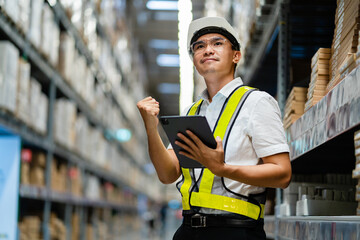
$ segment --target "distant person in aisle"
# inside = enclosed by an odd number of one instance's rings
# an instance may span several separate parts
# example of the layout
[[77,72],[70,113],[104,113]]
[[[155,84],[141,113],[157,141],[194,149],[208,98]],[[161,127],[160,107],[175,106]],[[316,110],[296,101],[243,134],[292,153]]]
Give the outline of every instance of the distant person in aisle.
[[177,158],[171,146],[165,148],[157,129],[159,122],[158,117],[160,109],[159,103],[153,97],[148,97],[138,102],[137,106],[143,119],[148,138],[149,154],[160,181],[165,184],[172,184],[182,175],[181,179],[176,185],[182,195],[183,215],[183,223],[175,233],[173,239],[178,240],[202,239],[206,240],[217,239],[266,239],[264,228],[264,207],[266,196],[266,188],[287,188],[291,178],[291,166],[289,156],[289,148],[286,141],[280,111],[276,100],[267,93],[244,85],[240,77],[234,78],[236,67],[241,57],[240,46],[238,35],[231,25],[223,18],[215,17],[204,17],[191,22],[188,32],[188,44],[189,54],[197,71],[203,76],[207,87],[195,102],[184,111],[181,115],[201,115],[205,116],[216,138],[217,146],[215,150],[203,144],[199,138],[191,132],[187,132],[189,138],[179,133],[177,145],[183,149],[182,154],[201,163],[206,168],[185,168],[180,166]]

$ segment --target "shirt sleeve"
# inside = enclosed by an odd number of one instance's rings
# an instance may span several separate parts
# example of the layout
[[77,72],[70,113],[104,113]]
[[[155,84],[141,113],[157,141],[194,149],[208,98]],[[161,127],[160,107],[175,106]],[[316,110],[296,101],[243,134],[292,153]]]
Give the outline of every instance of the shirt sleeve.
[[260,158],[284,152],[289,152],[289,147],[286,141],[285,133],[281,119],[281,115],[279,107],[277,101],[273,97],[266,93],[265,96],[261,97],[258,101],[254,106],[253,111],[250,116],[248,124],[248,134],[252,141],[252,144],[258,157]]

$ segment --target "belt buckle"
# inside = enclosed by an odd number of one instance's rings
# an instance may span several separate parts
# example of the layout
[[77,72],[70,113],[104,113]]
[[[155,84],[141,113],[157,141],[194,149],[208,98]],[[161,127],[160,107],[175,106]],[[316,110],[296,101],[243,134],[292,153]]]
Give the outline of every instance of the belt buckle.
[[191,227],[197,228],[200,227],[206,227],[206,216],[203,216],[199,214],[194,214],[196,215],[191,216]]

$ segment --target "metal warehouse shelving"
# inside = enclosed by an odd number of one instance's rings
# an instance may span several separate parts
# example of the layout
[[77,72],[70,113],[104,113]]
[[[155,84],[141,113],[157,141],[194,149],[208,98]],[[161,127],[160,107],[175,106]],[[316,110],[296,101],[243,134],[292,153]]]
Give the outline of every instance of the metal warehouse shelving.
[[[3,32],[7,39],[17,46],[29,60],[32,66],[39,70],[44,77],[43,81],[49,86],[48,93],[49,101],[47,131],[45,136],[37,133],[32,129],[16,118],[4,111],[0,109],[0,124],[11,132],[20,136],[23,142],[28,146],[33,146],[37,148],[43,149],[46,154],[46,168],[45,173],[46,187],[39,187],[27,185],[21,185],[19,192],[21,198],[39,200],[44,202],[44,208],[42,224],[42,231],[45,240],[50,238],[50,234],[48,226],[52,203],[60,203],[65,205],[65,224],[69,230],[67,239],[70,239],[71,233],[71,213],[75,210],[79,212],[82,232],[81,239],[85,239],[84,228],[85,220],[88,215],[88,208],[94,208],[109,209],[121,213],[137,215],[137,206],[117,204],[103,200],[97,200],[74,196],[69,193],[59,193],[50,189],[51,173],[50,173],[53,156],[56,155],[68,161],[68,163],[79,167],[81,170],[90,172],[94,175],[125,189],[135,195],[146,195],[150,200],[154,198],[148,194],[147,189],[138,189],[134,186],[130,186],[126,181],[116,174],[87,160],[70,150],[55,143],[53,137],[53,109],[57,91],[62,92],[66,97],[74,102],[79,110],[85,115],[89,122],[104,132],[109,128],[100,119],[89,105],[64,79],[57,70],[46,61],[40,53],[18,29],[14,23],[0,10],[0,31]],[[54,6],[51,6],[50,1],[47,1],[54,12],[57,20],[74,39],[78,50],[86,59],[88,65],[99,84],[108,82],[104,73],[94,60],[79,33],[66,15],[65,11],[58,1]],[[127,161],[138,169],[144,174],[146,174],[143,167],[132,153],[119,143],[113,143],[126,158],[122,161]],[[123,118],[129,125],[132,129],[136,128],[126,114],[112,92],[105,92],[105,94],[118,108]],[[100,34],[105,34],[103,30]]]
[[[293,83],[290,78],[290,66],[292,59],[300,59],[309,61],[319,47],[330,47],[333,33],[336,1],[313,1],[281,0],[279,1],[263,1],[268,3],[266,7],[269,13],[265,17],[267,23],[265,31],[260,31],[255,34],[250,50],[251,54],[247,57],[249,62],[238,72],[243,78],[245,83],[268,92],[277,97],[281,110],[285,105],[285,101]],[[319,102],[310,109],[285,132],[291,149],[291,161],[294,174],[325,174],[329,172],[345,173],[350,175],[355,166],[354,143],[354,132],[360,129],[360,67],[355,69]],[[360,239],[360,216],[280,216],[278,207],[281,202],[281,190],[277,189],[275,216],[265,216],[265,228],[268,239]],[[262,24],[261,19],[255,24]]]

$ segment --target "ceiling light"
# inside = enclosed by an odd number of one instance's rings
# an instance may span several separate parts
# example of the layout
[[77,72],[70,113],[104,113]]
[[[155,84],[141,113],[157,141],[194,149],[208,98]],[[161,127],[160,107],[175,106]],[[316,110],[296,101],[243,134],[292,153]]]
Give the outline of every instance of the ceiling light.
[[151,0],[147,2],[146,7],[151,10],[178,10],[178,1],[167,1],[155,0]]
[[159,56],[158,54],[156,61],[159,66],[164,67],[179,67],[179,55],[175,54],[160,54]]
[[178,42],[177,40],[173,40],[157,39],[153,39],[149,41],[149,47],[159,49],[178,49]]
[[192,4],[191,0],[179,0],[179,12],[178,17],[179,21],[178,26],[179,49],[180,61],[180,95],[179,104],[180,112],[184,112],[182,111],[193,102],[194,86],[193,73],[194,75],[193,64],[188,55],[187,44],[187,32],[189,25],[193,18],[192,11]]

